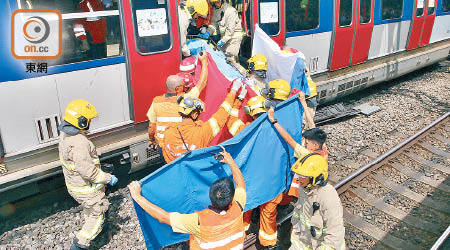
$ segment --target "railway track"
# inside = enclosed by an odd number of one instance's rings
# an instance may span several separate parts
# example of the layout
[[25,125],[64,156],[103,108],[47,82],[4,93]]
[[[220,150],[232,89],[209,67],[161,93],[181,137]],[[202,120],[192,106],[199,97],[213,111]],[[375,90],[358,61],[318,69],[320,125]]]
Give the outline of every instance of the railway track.
[[[346,229],[352,228],[369,237],[374,244],[365,248],[380,249],[438,249],[440,245],[444,243],[450,231],[450,181],[448,177],[450,173],[450,112],[447,113],[426,127],[378,157],[373,157],[373,161],[362,167],[346,177],[334,185],[343,203],[344,209],[344,220]],[[255,249],[256,237],[252,235],[246,239],[245,249]],[[289,221],[292,213],[278,221],[279,225]]]

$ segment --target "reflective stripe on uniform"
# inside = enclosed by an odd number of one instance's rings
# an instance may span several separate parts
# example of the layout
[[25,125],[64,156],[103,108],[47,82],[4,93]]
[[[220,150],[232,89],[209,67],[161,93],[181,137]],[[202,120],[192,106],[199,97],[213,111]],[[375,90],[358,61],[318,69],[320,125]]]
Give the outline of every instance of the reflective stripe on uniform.
[[62,156],[60,154],[59,157],[63,167],[64,167],[70,171],[75,171],[75,164],[72,163],[68,163],[64,161]]
[[168,126],[158,126],[155,128],[159,131],[165,131],[167,127]]
[[231,105],[227,102],[226,101],[222,103],[221,106],[222,107],[228,112],[226,113],[230,113],[232,109]]
[[[304,213],[299,213],[294,210],[293,214],[294,218],[299,219],[300,222],[308,228],[310,228],[312,226],[310,221],[302,214]],[[315,226],[316,233],[316,237],[314,238],[318,238],[323,234],[321,233],[325,233],[326,230],[325,226],[323,229],[319,229],[316,227]]]
[[[244,237],[244,232],[239,232],[235,234],[230,236],[230,237],[217,241],[207,242],[200,243],[199,246],[203,249],[211,249],[221,247],[226,245],[230,243],[235,240],[240,239],[238,238]],[[242,243],[230,249],[242,249],[243,247]]]
[[212,117],[208,121],[212,130],[213,137],[215,137],[220,131],[220,129],[218,123],[216,119]]
[[321,250],[335,250],[334,248],[322,242],[321,245],[316,249]]
[[95,224],[94,227],[91,232],[87,232],[83,229],[81,229],[81,231],[79,233],[81,236],[89,240],[92,240],[99,234],[100,230],[100,226],[102,225],[103,221],[103,214],[101,214],[97,219]]
[[250,228],[250,224],[249,224],[245,226],[244,229],[246,231]]
[[230,113],[230,115],[234,117],[238,117],[239,111],[238,109],[232,109]]
[[100,169],[94,181],[94,183],[99,183],[104,179],[105,173],[101,170]]
[[231,250],[239,250],[243,249],[243,243],[241,243],[236,246],[229,249]]
[[156,133],[156,136],[162,139],[164,138],[164,134],[158,133]]
[[245,125],[244,124],[241,120],[236,120],[233,124],[229,130],[230,134],[234,136],[236,135],[238,130],[241,125]]
[[296,182],[292,182],[291,187],[292,188],[297,188],[298,189],[299,188],[299,184]]
[[96,183],[90,186],[86,186],[78,187],[72,186],[66,182],[67,189],[71,192],[78,194],[85,194],[92,193],[104,187],[104,184],[98,183]]
[[291,234],[291,242],[295,247],[296,250],[313,250],[309,248],[305,246],[303,246],[305,245],[301,243],[299,239],[295,237],[295,234]]
[[259,231],[259,236],[269,241],[274,240],[278,239],[277,238],[277,232],[273,233],[275,234],[270,234],[270,235],[265,233],[264,231],[260,230]]
[[182,122],[182,117],[178,116],[179,117],[157,117],[157,122]]

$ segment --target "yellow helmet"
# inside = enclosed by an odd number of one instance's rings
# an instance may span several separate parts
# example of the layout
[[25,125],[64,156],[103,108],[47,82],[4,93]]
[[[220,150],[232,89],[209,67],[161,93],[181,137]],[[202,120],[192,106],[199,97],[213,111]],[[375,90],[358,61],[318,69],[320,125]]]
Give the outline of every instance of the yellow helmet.
[[324,185],[327,183],[328,175],[328,166],[327,162],[320,154],[316,153],[309,153],[311,154],[306,154],[299,158],[292,167],[292,171],[302,176],[307,177],[311,177],[312,179],[310,183],[307,187],[318,185]]
[[317,88],[316,83],[312,80],[310,76],[308,74],[307,80],[308,86],[310,90],[310,96],[309,96],[305,99],[309,99],[314,97],[317,96]]
[[208,4],[206,0],[187,0],[186,3],[186,7],[190,15],[192,16],[196,13],[197,13],[201,16],[206,17],[208,14]]
[[265,89],[261,90],[261,95],[262,95],[270,99],[281,100],[286,100],[289,96],[291,89],[290,85],[286,80],[280,79],[276,79],[269,82],[267,87]]
[[262,54],[257,54],[248,59],[248,70],[251,71],[263,70],[267,71],[268,65],[268,61],[266,57]]
[[257,96],[250,98],[247,104],[243,109],[245,113],[251,115],[252,117],[260,114],[263,113],[267,112],[267,111],[270,107],[270,101],[266,100],[267,99],[262,96]]
[[98,114],[94,106],[89,102],[85,100],[79,99],[73,101],[68,104],[65,111],[65,115],[63,119],[67,122],[79,129],[89,129],[90,120],[98,116]]
[[205,109],[204,103],[199,99],[198,98],[194,98],[188,97],[184,98],[182,95],[177,98],[177,102],[179,106],[178,111],[181,114],[186,116],[190,115],[193,111],[196,111],[203,112]]

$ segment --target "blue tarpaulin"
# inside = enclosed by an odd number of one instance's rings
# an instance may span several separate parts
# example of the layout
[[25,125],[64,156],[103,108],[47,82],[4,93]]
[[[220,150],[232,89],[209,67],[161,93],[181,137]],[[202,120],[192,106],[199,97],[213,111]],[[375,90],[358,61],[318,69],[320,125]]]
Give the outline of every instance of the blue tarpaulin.
[[[263,114],[235,137],[221,143],[232,156],[242,172],[246,183],[247,201],[245,207],[246,211],[269,201],[288,188],[291,181],[291,174],[290,167],[295,162],[293,151],[281,137],[267,118],[267,114]],[[181,157],[141,180],[142,190],[142,195],[151,202],[169,212],[191,213],[205,209],[210,203],[208,194],[210,185],[219,178],[232,175],[228,166],[218,162],[214,159],[211,153],[217,153],[221,151],[219,145],[196,150],[188,155]],[[185,234],[174,233],[169,225],[160,223],[145,212],[140,206],[135,203],[135,208],[148,249],[159,249],[168,245],[187,240],[189,236]],[[303,109],[296,95],[277,106],[275,116],[279,122],[293,137],[297,141],[301,141],[302,121]]]

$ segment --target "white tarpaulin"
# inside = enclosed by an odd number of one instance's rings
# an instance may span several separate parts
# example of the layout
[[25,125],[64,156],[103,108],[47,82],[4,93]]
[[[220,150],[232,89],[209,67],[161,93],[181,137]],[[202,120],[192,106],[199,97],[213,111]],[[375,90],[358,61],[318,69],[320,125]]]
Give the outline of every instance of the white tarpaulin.
[[278,44],[274,41],[256,24],[255,27],[252,52],[252,56],[260,53],[265,55],[268,61],[267,82],[275,79],[281,78],[291,83],[291,79],[297,59],[302,56],[301,51],[294,54],[282,52]]

